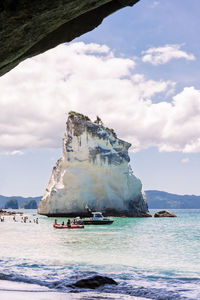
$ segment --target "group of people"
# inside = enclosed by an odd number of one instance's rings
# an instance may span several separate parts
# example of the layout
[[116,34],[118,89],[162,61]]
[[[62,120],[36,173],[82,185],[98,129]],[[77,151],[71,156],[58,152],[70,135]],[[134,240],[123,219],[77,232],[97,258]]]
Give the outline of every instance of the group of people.
[[[22,217],[21,218],[21,223],[33,223],[31,222],[38,224],[39,222],[37,217],[35,220],[35,218],[32,220],[27,217],[29,216],[24,216]],[[14,222],[17,222],[15,215],[13,218]]]
[[[31,221],[31,219],[28,219],[28,216],[23,216],[25,217],[21,217],[21,223],[32,223],[32,222],[38,224],[39,222],[37,217],[35,220],[35,218]],[[16,223],[17,221],[14,215],[13,219]]]
[[[38,218],[34,218],[33,220],[29,219],[28,216],[22,216],[21,219],[21,223],[33,223],[31,222],[38,224],[39,222]],[[5,222],[5,220],[4,216],[2,217],[0,217],[0,222]],[[18,219],[17,221],[15,214],[13,217],[13,221],[16,222],[18,222]]]
[[[66,226],[70,227],[72,225],[82,225],[83,223],[81,219],[79,218],[81,217],[76,217],[72,222],[72,224],[69,218],[68,221],[67,219]],[[55,225],[59,225],[57,223],[57,219],[55,219],[54,224]],[[60,224],[63,226],[65,226],[65,222],[64,221]]]

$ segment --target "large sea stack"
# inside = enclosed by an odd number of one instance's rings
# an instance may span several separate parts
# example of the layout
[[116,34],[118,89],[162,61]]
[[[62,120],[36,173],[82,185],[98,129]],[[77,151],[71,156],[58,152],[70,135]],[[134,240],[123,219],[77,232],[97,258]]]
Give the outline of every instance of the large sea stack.
[[38,213],[49,216],[66,216],[71,217],[88,215],[87,207],[94,211],[101,211],[106,216],[126,216],[141,217],[150,216],[145,196],[142,190],[142,185],[140,180],[134,176],[130,165],[129,164],[130,159],[128,153],[131,144],[120,139],[116,135],[113,129],[105,128],[99,118],[93,123],[87,116],[70,111],[66,125],[66,131],[63,141],[63,156],[57,161],[56,165],[53,169],[49,183],[44,195],[40,202],[38,209]]

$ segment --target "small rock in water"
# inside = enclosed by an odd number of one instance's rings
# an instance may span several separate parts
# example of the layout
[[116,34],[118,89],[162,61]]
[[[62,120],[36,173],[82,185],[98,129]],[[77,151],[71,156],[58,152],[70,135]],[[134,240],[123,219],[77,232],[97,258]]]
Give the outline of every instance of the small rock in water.
[[178,217],[176,215],[169,211],[165,210],[157,212],[154,214],[154,217]]
[[103,276],[97,275],[84,279],[79,280],[71,286],[74,286],[72,287],[86,288],[93,289],[97,288],[106,284],[112,284],[117,285],[118,283],[116,281],[111,278]]

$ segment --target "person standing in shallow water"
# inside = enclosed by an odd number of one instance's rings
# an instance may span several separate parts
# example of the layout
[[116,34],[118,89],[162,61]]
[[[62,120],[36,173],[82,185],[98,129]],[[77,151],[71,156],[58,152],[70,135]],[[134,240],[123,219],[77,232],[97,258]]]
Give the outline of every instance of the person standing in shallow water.
[[68,219],[67,224],[68,227],[71,227],[71,224],[70,219]]

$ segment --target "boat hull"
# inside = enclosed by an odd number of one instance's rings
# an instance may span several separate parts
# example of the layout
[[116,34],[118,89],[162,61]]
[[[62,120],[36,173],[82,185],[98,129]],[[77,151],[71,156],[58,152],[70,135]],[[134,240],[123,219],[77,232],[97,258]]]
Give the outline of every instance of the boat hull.
[[108,225],[113,223],[113,220],[95,220],[97,221],[93,220],[82,220],[84,225]]
[[84,228],[84,225],[73,225],[69,226],[65,225],[54,224],[53,227],[57,229],[79,229]]

